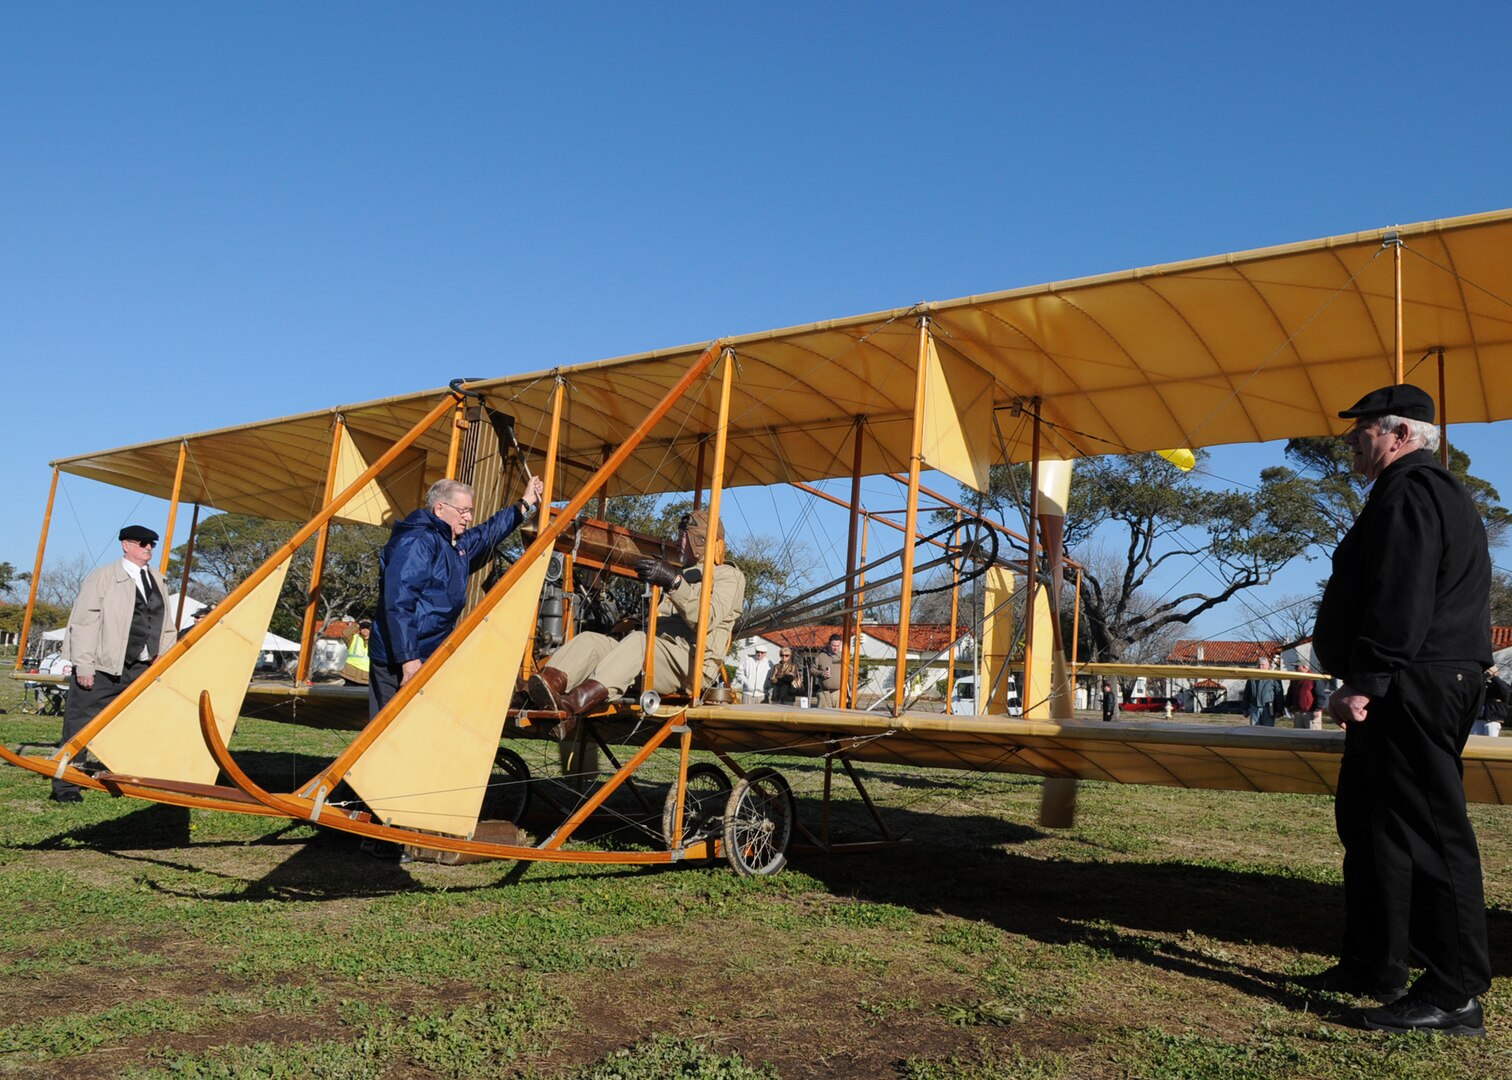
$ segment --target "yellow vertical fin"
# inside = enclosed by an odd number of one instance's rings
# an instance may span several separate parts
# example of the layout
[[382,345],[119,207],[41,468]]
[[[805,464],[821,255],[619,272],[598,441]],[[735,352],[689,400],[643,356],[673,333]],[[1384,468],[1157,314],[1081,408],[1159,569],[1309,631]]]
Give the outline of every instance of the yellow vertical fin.
[[[390,524],[405,514],[403,507],[420,505],[424,492],[426,455],[422,449],[410,448],[380,476],[368,482],[335,516],[339,521],[377,525]],[[340,449],[332,492],[342,491],[371,466],[391,445],[382,439],[343,426],[340,435]]]
[[469,636],[460,642],[418,693],[349,770],[346,779],[382,822],[459,836],[470,836],[476,825],[514,685],[532,629],[531,622],[551,554],[547,548]]
[[214,783],[220,770],[204,746],[199,727],[198,697],[202,689],[210,693],[222,738],[229,742],[289,566],[287,559],[162,673],[152,677],[152,683],[91,740],[89,748],[112,772],[206,784]]
[[1034,648],[1031,659],[1033,669],[1025,680],[1036,700],[1023,702],[1025,719],[1051,719],[1051,691],[1056,651],[1053,647],[1053,618],[1047,589],[1041,587],[1034,592]]
[[[986,592],[978,681],[979,708],[985,713],[1007,714],[1008,679],[996,677],[1009,662],[1014,641],[1014,624],[1011,600],[1014,592],[1014,574],[1010,568],[995,566],[988,570],[984,580]],[[991,701],[986,697],[991,690]]]
[[989,471],[992,460],[992,429],[993,377],[948,347],[941,351],[932,337],[928,343],[923,437],[921,451],[925,467],[943,472],[979,492],[985,492],[989,485]]

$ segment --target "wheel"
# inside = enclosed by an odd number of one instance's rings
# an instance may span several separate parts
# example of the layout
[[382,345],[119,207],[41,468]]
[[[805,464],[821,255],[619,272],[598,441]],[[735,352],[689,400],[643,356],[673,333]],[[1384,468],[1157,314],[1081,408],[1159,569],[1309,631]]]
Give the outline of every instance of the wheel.
[[775,873],[784,867],[795,814],[793,796],[787,783],[774,769],[763,767],[754,770],[732,790],[726,807],[723,828],[726,858],[739,876],[761,876]]
[[[943,578],[940,583],[932,586],[916,584],[913,591],[916,596],[948,590],[981,576],[996,562],[998,551],[997,533],[979,519],[969,518],[957,524],[952,524],[919,540],[918,551],[926,558],[915,570],[937,566],[948,566],[954,572],[955,578]],[[945,546],[946,551],[941,555],[931,541]]]
[[523,820],[529,808],[531,789],[529,768],[524,760],[512,750],[501,746],[497,751],[488,789],[485,794],[481,815],[484,819],[509,821],[517,824]]
[[674,824],[677,807],[677,791],[675,783],[669,790],[664,802],[662,822],[662,834],[669,848],[676,849],[701,840],[712,839],[719,835],[722,825],[722,817],[732,785],[724,771],[712,763],[700,762],[690,764],[687,771],[682,836],[674,836]]

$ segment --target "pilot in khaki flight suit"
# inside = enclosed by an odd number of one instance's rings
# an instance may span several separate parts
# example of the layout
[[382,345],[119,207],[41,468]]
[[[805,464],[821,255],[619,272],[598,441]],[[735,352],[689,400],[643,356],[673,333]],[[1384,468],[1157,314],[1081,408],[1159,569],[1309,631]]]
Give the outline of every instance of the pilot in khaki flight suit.
[[[572,733],[576,718],[622,696],[642,670],[646,653],[645,631],[635,631],[620,640],[595,632],[580,633],[562,646],[530,680],[529,691],[534,707],[568,712],[570,718],[557,731],[560,738]],[[637,575],[663,590],[658,612],[652,689],[663,695],[690,688],[701,586],[701,567],[708,535],[708,513],[699,509],[684,518],[679,536],[681,568],[652,557],[636,561]],[[720,673],[720,660],[728,651],[734,624],[744,605],[745,577],[739,569],[725,561],[725,538],[722,524],[715,545],[708,632],[703,659],[705,685],[712,685]]]

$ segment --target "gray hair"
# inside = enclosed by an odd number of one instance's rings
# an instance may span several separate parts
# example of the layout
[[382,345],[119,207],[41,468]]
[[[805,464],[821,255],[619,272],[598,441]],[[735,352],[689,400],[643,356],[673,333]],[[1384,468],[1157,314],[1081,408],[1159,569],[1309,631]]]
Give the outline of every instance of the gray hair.
[[1440,443],[1440,431],[1438,427],[1427,422],[1387,414],[1376,418],[1374,422],[1378,430],[1393,432],[1402,427],[1408,428],[1409,438],[1417,440],[1423,449],[1431,453],[1438,450]]
[[424,504],[426,508],[430,509],[442,502],[450,503],[459,494],[472,494],[473,490],[470,485],[451,479],[441,479],[432,484],[426,494]]

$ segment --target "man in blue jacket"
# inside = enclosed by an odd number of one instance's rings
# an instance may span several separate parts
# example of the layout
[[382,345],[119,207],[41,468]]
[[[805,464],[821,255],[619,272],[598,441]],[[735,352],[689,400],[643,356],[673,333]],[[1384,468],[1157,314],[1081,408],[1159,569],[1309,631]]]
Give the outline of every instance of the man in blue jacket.
[[474,499],[471,486],[452,480],[439,480],[428,490],[424,506],[396,524],[380,556],[379,603],[370,634],[369,717],[375,716],[452,631],[465,605],[468,577],[487,562],[497,544],[534,512],[543,490],[541,478],[531,477],[518,501],[500,510],[481,525],[472,526]]

